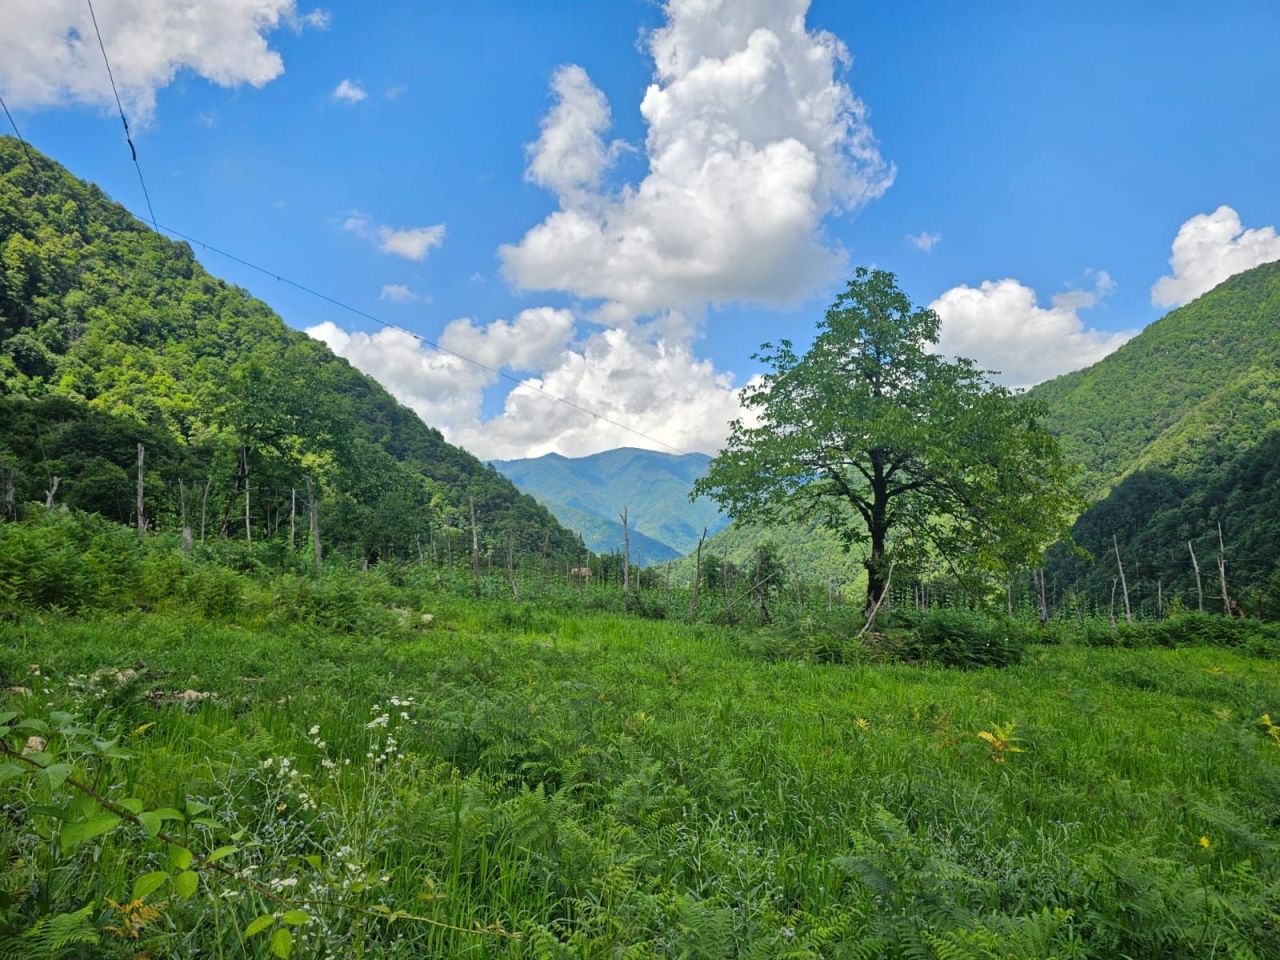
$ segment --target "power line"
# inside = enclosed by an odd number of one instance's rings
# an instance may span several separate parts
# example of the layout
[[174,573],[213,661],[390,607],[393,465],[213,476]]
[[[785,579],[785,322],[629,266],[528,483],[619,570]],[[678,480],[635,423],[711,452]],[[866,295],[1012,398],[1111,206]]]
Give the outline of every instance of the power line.
[[38,173],[41,172],[34,159],[30,151],[29,145],[23,137],[13,117],[4,101],[2,96],[0,96],[0,105],[12,128],[16,137],[20,143],[26,157],[33,170]]
[[[679,455],[686,455],[684,450],[566,398],[553,393],[528,380],[516,377],[475,359],[445,347],[438,343],[264,267],[171,227],[160,225],[156,219],[125,113],[115,83],[109,60],[91,0],[86,0],[118,110],[153,226],[157,233],[165,232],[217,254],[386,328],[400,332],[437,351],[454,357],[498,377],[536,392],[548,398],[647,441],[665,448]],[[33,168],[38,169],[6,106],[5,111]]]
[[116,86],[110,64],[94,10],[92,0],[86,0],[116,103],[130,150],[150,216],[153,227],[158,230],[156,219],[138,157],[136,149],[131,137],[131,133]]
[[546,390],[531,381],[514,376],[473,358],[443,346],[438,342],[384,320],[377,316],[237,255],[165,225],[156,225],[158,231],[162,231],[217,254],[381,326],[402,333],[439,352],[452,356],[498,377],[534,391],[548,398],[636,436],[666,448],[679,455],[685,455],[686,451],[566,398]]

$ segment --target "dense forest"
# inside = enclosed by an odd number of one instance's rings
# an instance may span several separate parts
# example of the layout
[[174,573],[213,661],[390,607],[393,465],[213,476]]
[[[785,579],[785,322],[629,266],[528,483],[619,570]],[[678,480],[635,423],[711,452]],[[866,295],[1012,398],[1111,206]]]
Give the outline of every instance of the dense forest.
[[1218,578],[1219,524],[1230,596],[1251,615],[1280,616],[1280,263],[1270,263],[1236,275],[1203,296],[1157,321],[1119,350],[1093,366],[1034,387],[1029,396],[1046,403],[1051,424],[1071,458],[1080,465],[1085,490],[1096,500],[1073,527],[1074,549],[1061,545],[1050,552],[1046,569],[1052,594],[1091,606],[1107,605],[1119,570],[1114,551],[1119,548],[1132,601],[1150,615],[1174,600],[1193,609],[1201,604],[1191,552],[1201,567],[1206,609],[1223,609]]
[[325,546],[371,557],[410,557],[421,551],[470,553],[470,508],[473,501],[483,551],[506,554],[509,538],[518,552],[568,559],[582,556],[577,539],[532,498],[520,493],[496,471],[455,446],[322,344],[290,328],[261,301],[205,272],[187,245],[166,240],[88,184],[37,153],[34,167],[15,139],[0,136],[0,470],[16,504],[48,498],[123,522],[136,522],[137,444],[145,446],[144,522],[153,528],[176,528],[184,503],[194,536],[286,537],[292,513],[304,514],[308,478],[318,492],[319,523]]

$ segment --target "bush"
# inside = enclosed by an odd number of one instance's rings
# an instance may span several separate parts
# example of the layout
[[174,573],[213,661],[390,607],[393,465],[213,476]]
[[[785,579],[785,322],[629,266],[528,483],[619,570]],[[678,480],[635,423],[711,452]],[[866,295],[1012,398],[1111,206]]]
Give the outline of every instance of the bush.
[[975,612],[955,609],[934,609],[923,615],[914,631],[903,639],[902,652],[908,659],[961,668],[998,667],[1016,663],[1021,657],[1023,645],[1019,630],[1010,625]]

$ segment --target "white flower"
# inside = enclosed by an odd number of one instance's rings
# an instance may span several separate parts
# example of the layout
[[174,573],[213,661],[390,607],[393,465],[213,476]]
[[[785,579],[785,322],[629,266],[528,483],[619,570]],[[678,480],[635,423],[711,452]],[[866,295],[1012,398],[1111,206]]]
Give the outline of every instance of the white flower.
[[320,729],[319,725],[317,724],[311,727],[309,731],[309,736],[314,736],[318,734]]

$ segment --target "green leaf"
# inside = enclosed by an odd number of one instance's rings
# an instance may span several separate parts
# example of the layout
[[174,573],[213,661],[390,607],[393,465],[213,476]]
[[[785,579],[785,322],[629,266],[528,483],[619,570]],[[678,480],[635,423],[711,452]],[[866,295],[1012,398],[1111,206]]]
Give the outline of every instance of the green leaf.
[[133,885],[132,898],[136,900],[144,898],[158,889],[169,879],[170,875],[164,871],[151,871],[138,878]]
[[0,725],[8,725],[19,716],[18,712],[14,711],[8,711],[0,715]]
[[63,784],[75,769],[71,764],[59,763],[44,767],[40,772],[40,776],[48,784],[51,789],[55,789]]
[[309,914],[305,911],[298,909],[293,909],[284,913],[282,919],[285,924],[296,926],[306,924],[310,918]]
[[17,763],[11,762],[0,764],[0,783],[4,783],[11,779],[24,775],[28,769]]
[[149,837],[155,837],[160,830],[162,825],[162,820],[158,813],[151,811],[147,811],[137,815],[139,823]]
[[137,798],[128,798],[116,801],[117,805],[135,815],[140,814],[144,808],[143,802]]
[[25,730],[37,733],[48,732],[49,728],[48,724],[44,721],[37,718],[25,718],[14,725],[14,729],[21,730]]
[[216,849],[203,859],[205,863],[214,863],[238,851],[238,847],[231,845],[226,845]]
[[193,856],[190,850],[184,847],[176,846],[169,847],[169,860],[172,866],[179,870],[187,870],[190,866],[193,860]]
[[51,711],[49,715],[50,721],[56,726],[60,728],[71,722],[73,718],[72,714],[62,711]]
[[316,870],[320,870],[322,866],[322,861],[321,856],[314,854],[304,856],[303,860]]
[[247,926],[244,931],[244,937],[250,938],[264,931],[274,923],[274,917],[269,914],[265,914],[258,917]]
[[275,930],[271,937],[269,946],[273,955],[281,960],[286,960],[290,957],[293,947],[293,936],[287,928],[281,927]]
[[197,891],[199,883],[198,875],[195,871],[189,870],[184,870],[174,879],[174,889],[177,896],[183,899],[189,898]]
[[184,819],[181,813],[175,809],[166,807],[167,808],[159,808],[154,811],[155,815],[162,820],[182,820]]
[[60,836],[60,845],[63,855],[69,853],[81,844],[111,830],[121,822],[121,818],[114,814],[106,813],[83,822],[69,824],[62,829]]
[[204,802],[187,799],[185,805],[188,816],[197,816],[210,810],[211,806]]

